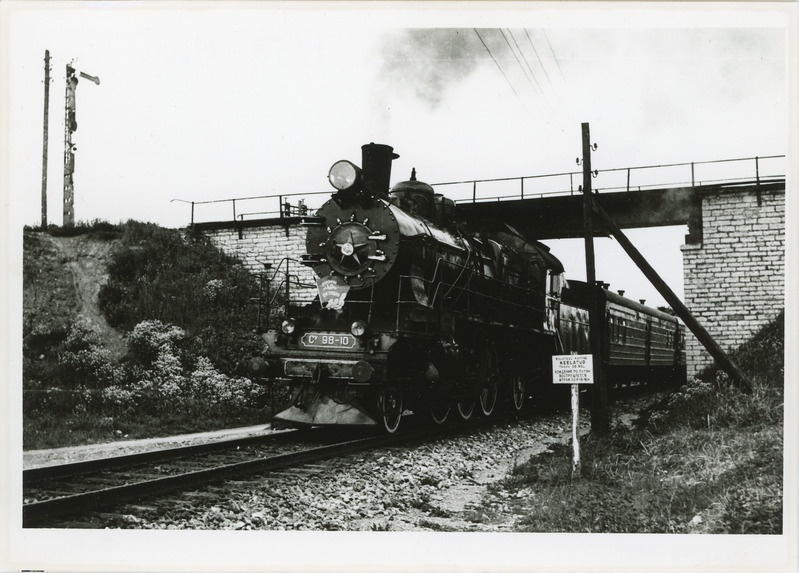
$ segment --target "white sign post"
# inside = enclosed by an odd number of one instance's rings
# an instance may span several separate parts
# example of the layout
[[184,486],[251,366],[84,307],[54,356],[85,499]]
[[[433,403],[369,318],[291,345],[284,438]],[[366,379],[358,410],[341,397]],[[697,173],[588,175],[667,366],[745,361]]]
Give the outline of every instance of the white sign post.
[[571,354],[569,355],[557,355],[552,357],[553,384],[571,384],[572,432],[573,456],[572,479],[579,479],[581,471],[579,436],[579,384],[593,384],[593,354]]

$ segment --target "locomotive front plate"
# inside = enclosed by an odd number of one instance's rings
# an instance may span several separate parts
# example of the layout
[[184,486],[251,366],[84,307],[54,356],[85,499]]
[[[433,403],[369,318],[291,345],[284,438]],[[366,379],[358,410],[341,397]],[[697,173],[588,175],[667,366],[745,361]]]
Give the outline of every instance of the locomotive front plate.
[[356,345],[356,337],[351,334],[341,333],[305,333],[300,340],[300,344],[305,348],[328,349],[353,349]]

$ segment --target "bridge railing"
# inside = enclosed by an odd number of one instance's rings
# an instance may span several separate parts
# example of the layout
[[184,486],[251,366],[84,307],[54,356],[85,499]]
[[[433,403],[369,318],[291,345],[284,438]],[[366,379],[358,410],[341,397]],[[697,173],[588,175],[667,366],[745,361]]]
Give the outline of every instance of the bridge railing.
[[[592,190],[596,193],[644,191],[648,189],[678,187],[697,187],[709,185],[767,181],[785,177],[785,154],[754,157],[605,169],[593,171]],[[501,178],[441,182],[431,184],[457,203],[495,201],[578,194],[582,191],[582,170],[569,172]],[[331,194],[331,191],[280,193],[267,195],[203,201],[172,200],[191,205],[191,224],[201,221],[222,221],[231,220],[235,223],[256,218],[273,218],[282,219],[312,215]]]
[[231,220],[237,222],[254,219],[280,219],[313,215],[315,211],[324,201],[323,196],[330,197],[332,191],[281,193],[266,195],[202,201],[192,201],[172,198],[171,202],[180,202],[190,205],[191,212],[190,216],[191,226],[199,222]]
[[[767,181],[785,177],[785,154],[743,158],[640,166],[599,170],[593,172],[592,190],[596,193],[642,191],[655,188],[684,187],[697,187],[709,185]],[[459,203],[507,200],[578,194],[582,189],[582,170],[550,174],[505,178],[453,181],[433,184],[436,188],[449,187],[445,194]]]

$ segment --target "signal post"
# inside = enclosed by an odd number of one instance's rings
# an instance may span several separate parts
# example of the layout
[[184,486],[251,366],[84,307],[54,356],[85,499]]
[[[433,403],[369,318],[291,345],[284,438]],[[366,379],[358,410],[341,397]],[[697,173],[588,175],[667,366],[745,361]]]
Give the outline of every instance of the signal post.
[[572,432],[573,459],[572,468],[572,479],[579,479],[581,475],[581,460],[579,436],[579,392],[581,384],[594,384],[594,360],[591,354],[579,354],[573,353],[569,355],[557,355],[552,357],[553,379],[553,384],[569,384],[571,388]]

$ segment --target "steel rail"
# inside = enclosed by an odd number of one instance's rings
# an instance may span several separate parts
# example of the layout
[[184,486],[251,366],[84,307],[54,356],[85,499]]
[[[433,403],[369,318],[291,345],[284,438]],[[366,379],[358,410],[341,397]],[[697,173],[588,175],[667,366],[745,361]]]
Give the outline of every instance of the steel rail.
[[54,518],[76,513],[87,512],[118,503],[139,500],[178,490],[183,490],[223,480],[227,478],[280,469],[331,457],[338,454],[378,445],[379,440],[375,438],[365,438],[296,452],[230,464],[164,477],[36,502],[23,505],[23,527],[34,527]]
[[56,465],[49,465],[30,468],[23,471],[23,487],[51,479],[76,476],[99,471],[128,467],[169,460],[173,460],[196,455],[230,449],[241,446],[255,445],[277,440],[288,435],[293,435],[296,431],[289,431],[260,436],[251,436],[243,438],[236,438],[186,446],[163,448],[128,454]]
[[407,442],[422,438],[464,432],[500,422],[505,418],[498,416],[461,421],[458,425],[427,427],[394,434],[373,436],[346,441],[296,452],[261,458],[148,480],[26,504],[22,506],[23,527],[43,527],[56,518],[93,511],[127,501],[137,501],[171,492],[191,489],[230,478],[264,472],[269,472],[331,458],[339,455]]

